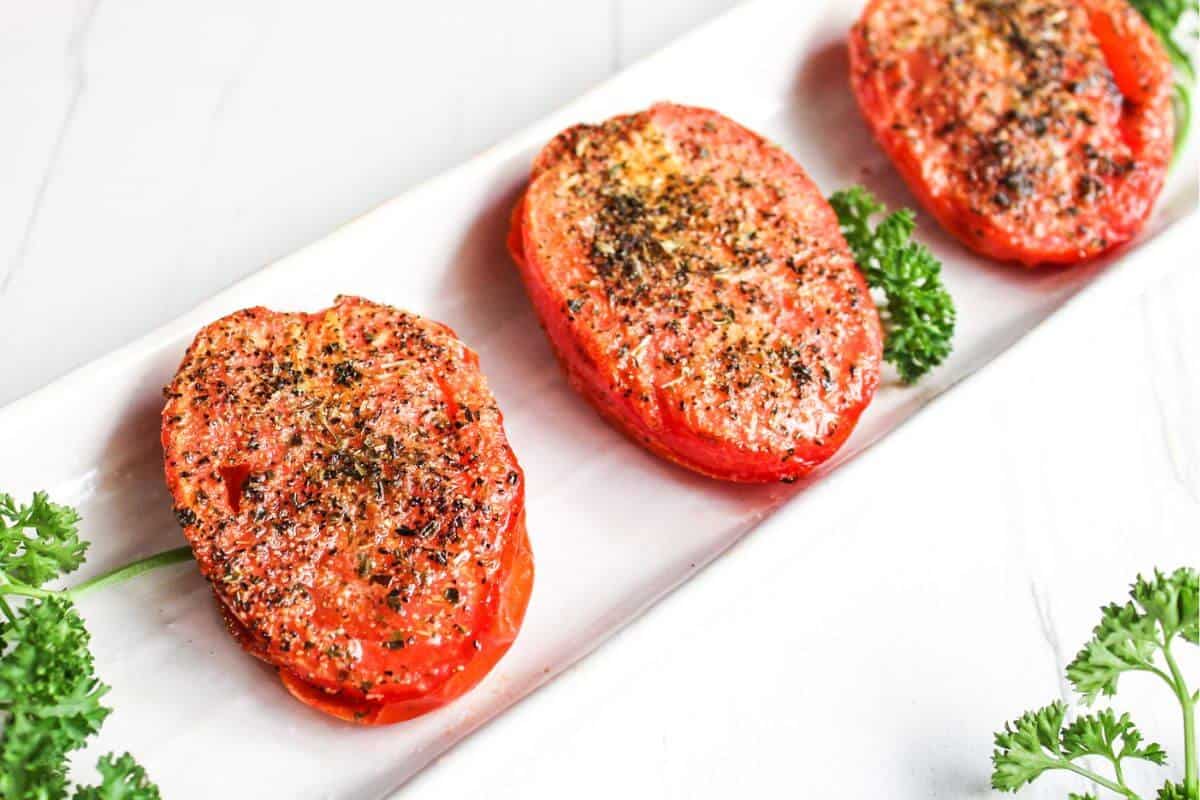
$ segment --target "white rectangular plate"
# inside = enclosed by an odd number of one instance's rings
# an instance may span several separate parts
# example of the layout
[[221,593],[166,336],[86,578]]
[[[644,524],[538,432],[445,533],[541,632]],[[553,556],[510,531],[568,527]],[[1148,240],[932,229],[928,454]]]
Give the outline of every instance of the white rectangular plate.
[[[607,427],[569,390],[544,340],[503,246],[508,213],[537,148],[561,128],[669,99],[716,108],[783,144],[827,192],[861,181],[891,206],[914,205],[859,120],[848,86],[844,38],[858,8],[838,2],[761,2],[737,10],[633,68],[520,135],[378,209],[224,292],[172,324],[0,411],[0,488],[22,495],[38,487],[80,507],[93,549],[81,577],[182,541],[162,482],[158,427],[161,393],[196,329],[224,314],[254,304],[285,310],[317,310],[340,293],[358,294],[444,321],[477,350],[505,416],[510,440],[528,475],[528,523],[537,563],[536,587],[524,628],[514,648],[480,687],[452,706],[409,723],[382,729],[357,729],[314,713],[288,697],[268,669],[243,654],[222,629],[205,582],[191,566],[175,567],[83,600],[102,677],[114,687],[109,701],[116,709],[93,746],[76,761],[84,775],[98,752],[132,750],[171,798],[252,797],[376,797],[388,794],[454,743],[578,659],[721,553],[767,515],[846,501],[846,497],[801,486],[734,487],[694,476],[650,456]],[[1196,171],[1191,160],[1177,169],[1142,240],[1110,259],[1075,268],[1028,271],[974,259],[922,216],[920,234],[942,260],[961,318],[950,362],[914,389],[888,379],[845,449],[814,479],[861,453],[944,390],[989,362],[1071,300],[1094,302],[1102,291],[1129,291],[1163,266],[1162,255],[1196,206]]]

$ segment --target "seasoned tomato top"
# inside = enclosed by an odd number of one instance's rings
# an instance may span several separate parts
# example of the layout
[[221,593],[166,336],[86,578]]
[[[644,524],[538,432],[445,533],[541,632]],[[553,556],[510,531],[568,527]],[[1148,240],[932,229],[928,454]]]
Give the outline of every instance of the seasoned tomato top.
[[503,564],[522,535],[523,478],[503,432],[501,415],[472,354],[446,327],[389,307],[354,298],[339,298],[335,306],[316,314],[278,313],[256,307],[227,316],[200,331],[167,391],[162,425],[167,477],[180,523],[220,601],[263,657],[317,686],[382,699],[418,695],[442,684],[489,642],[498,610]]
[[906,179],[938,219],[969,246],[995,257],[1026,262],[1069,262],[1097,254],[1134,236],[1150,211],[1169,163],[1173,131],[1170,63],[1156,35],[1124,0],[872,0],[851,35],[852,81],[861,106],[877,136]]
[[[644,112],[568,129],[549,144],[535,162],[529,189],[516,217],[521,261],[532,276],[541,313],[559,316],[570,339],[555,342],[575,369],[605,386],[613,405],[635,418],[634,429],[648,439],[680,432],[724,454],[737,478],[739,452],[794,462],[775,478],[823,460],[849,432],[876,385],[881,338],[876,311],[831,210],[818,189],[789,155],[726,117],[703,109],[661,103]],[[700,469],[718,475],[724,470],[701,464]],[[683,461],[693,455],[674,452]]]

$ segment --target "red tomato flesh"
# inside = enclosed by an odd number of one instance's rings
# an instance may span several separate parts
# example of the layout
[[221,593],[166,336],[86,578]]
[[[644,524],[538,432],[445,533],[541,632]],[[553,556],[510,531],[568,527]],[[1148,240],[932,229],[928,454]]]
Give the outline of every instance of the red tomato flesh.
[[992,258],[1027,264],[1072,263],[1101,254],[1131,239],[1143,226],[1161,189],[1172,152],[1171,64],[1159,40],[1139,14],[1124,0],[871,0],[850,36],[851,83],[860,107],[875,136],[916,196],[947,230],[970,248]]
[[540,320],[572,384],[610,421],[655,453],[703,474],[737,482],[794,480],[828,459],[845,441],[874,392],[879,376],[881,333],[876,309],[824,196],[795,161],[776,146],[715,111],[661,103],[644,112],[617,117],[602,124],[573,126],[552,140],[535,160],[529,186],[514,211],[508,243]]
[[339,298],[333,307],[311,315],[250,308],[219,320],[199,333],[167,390],[162,429],[166,478],[186,537],[231,629],[248,651],[277,667],[287,690],[316,709],[366,725],[410,719],[452,701],[481,680],[515,640],[532,589],[533,561],[524,523],[524,476],[506,440],[499,411],[472,353],[445,326],[359,298]]

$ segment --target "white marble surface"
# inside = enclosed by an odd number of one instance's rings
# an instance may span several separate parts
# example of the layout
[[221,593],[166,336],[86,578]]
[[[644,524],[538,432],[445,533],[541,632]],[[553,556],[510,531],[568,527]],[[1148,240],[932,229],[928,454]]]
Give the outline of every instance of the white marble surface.
[[[880,456],[857,472],[864,501],[836,519],[813,519],[804,531],[771,524],[581,664],[526,701],[539,711],[494,722],[442,759],[409,787],[415,797],[426,787],[444,797],[607,797],[617,793],[666,798],[752,796],[943,798],[985,797],[991,732],[1009,717],[1060,695],[1062,667],[1086,637],[1100,603],[1117,599],[1136,571],[1198,561],[1200,535],[1200,284],[1193,249],[1167,278],[1080,321],[1002,371],[983,374],[895,435],[921,438],[926,455],[918,465]],[[225,285],[503,138],[636,58],[720,11],[728,2],[276,3],[259,0],[97,0],[0,1],[0,405],[172,318]],[[1178,753],[1178,726],[1169,697],[1135,678],[1124,683],[1121,698],[1151,735]],[[1061,797],[1047,787],[1025,796]]]

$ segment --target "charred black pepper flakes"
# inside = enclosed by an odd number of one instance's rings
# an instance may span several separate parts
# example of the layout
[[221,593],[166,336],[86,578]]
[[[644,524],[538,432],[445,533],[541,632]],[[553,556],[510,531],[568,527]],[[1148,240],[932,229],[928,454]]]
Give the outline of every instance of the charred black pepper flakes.
[[334,382],[339,385],[344,386],[350,386],[358,381],[362,379],[362,373],[354,365],[351,361],[342,361],[334,366]]
[[[1169,129],[1170,71],[1148,59],[1137,64],[1142,83],[1136,87],[1118,86],[1106,34],[1092,23],[1104,14],[1131,12],[1128,8],[1103,11],[1068,0],[881,0],[862,16],[853,38],[856,90],[865,103],[867,88],[879,84],[917,54],[936,66],[886,88],[895,94],[880,101],[889,112],[874,123],[877,131],[896,130],[906,134],[886,144],[894,157],[921,152],[918,172],[938,182],[934,203],[941,218],[963,218],[948,226],[958,235],[993,257],[1031,262],[1069,260],[1071,248],[1082,258],[1104,249],[1102,230],[1129,230],[1138,210],[1148,206],[1143,196],[1170,159]],[[1145,54],[1138,31],[1121,32],[1131,38],[1128,55],[1140,60]],[[1087,216],[1096,220],[1082,233],[1067,215]],[[1120,184],[1107,178],[1129,176],[1135,169],[1145,176]],[[981,230],[969,217],[979,215],[996,224]],[[1136,164],[1138,153],[1152,152],[1151,163]],[[1129,172],[1111,169],[1114,164],[1136,162]],[[1063,252],[1062,240],[1075,238],[1079,243]]]
[[[348,623],[419,614],[424,636],[471,642],[476,635],[445,605],[447,582],[453,580],[459,605],[469,602],[500,566],[499,558],[473,559],[491,552],[489,538],[514,509],[496,490],[515,465],[503,442],[494,401],[472,375],[460,383],[455,374],[475,366],[441,327],[382,306],[356,301],[349,311],[330,309],[320,315],[283,315],[257,308],[228,317],[203,330],[167,394],[176,407],[164,414],[164,430],[191,425],[189,448],[168,449],[168,469],[177,461],[174,474],[189,492],[173,511],[191,541],[212,541],[211,550],[196,552],[227,608],[280,664],[310,651],[304,669],[324,669],[324,678],[367,693],[380,684],[359,656],[371,636],[347,633]],[[351,315],[381,314],[388,322],[372,326],[369,338],[378,349],[363,359],[362,339],[352,346],[322,338],[343,336],[340,327]],[[209,503],[199,481],[223,483],[220,497]],[[451,424],[469,422],[471,445],[457,440]],[[438,540],[431,561],[422,555],[420,536]],[[313,605],[335,597],[322,621],[311,615]],[[317,564],[312,593],[296,579]],[[433,369],[447,384],[406,375]],[[413,642],[403,635],[394,643],[375,641],[397,651]],[[230,447],[244,455],[244,463],[230,463]],[[419,672],[389,684],[421,679]],[[406,416],[414,405],[419,410],[415,422]]]

